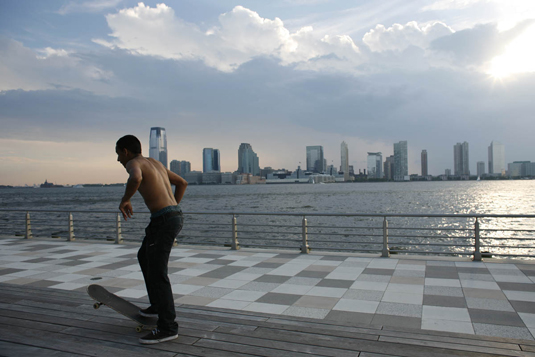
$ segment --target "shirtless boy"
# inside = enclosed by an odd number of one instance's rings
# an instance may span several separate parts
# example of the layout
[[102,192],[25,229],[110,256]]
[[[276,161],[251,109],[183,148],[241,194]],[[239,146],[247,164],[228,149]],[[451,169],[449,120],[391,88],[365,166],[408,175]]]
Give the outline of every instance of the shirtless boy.
[[[183,216],[179,204],[186,190],[187,182],[178,175],[166,169],[158,160],[142,157],[141,144],[135,136],[127,135],[117,140],[116,147],[117,159],[126,169],[129,175],[124,195],[119,206],[125,220],[133,216],[133,209],[130,200],[138,190],[151,213],[151,220],[145,231],[145,236],[138,254],[138,260],[143,274],[150,303],[149,307],[139,311],[142,316],[158,316],[157,328],[139,340],[143,344],[154,344],[178,338],[178,325],[175,321],[176,315],[172,290],[168,276],[168,260],[175,239],[182,228],[183,222]],[[171,184],[177,186],[173,195]]]

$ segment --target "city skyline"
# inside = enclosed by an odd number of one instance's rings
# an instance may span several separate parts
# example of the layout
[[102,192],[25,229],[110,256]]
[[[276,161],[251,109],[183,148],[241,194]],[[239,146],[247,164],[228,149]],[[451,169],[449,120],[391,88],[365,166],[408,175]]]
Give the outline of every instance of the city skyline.
[[392,143],[408,141],[407,164],[409,174],[420,174],[422,149],[429,153],[428,173],[435,176],[453,168],[452,145],[465,141],[470,143],[470,173],[476,173],[478,160],[488,164],[488,144],[496,140],[506,145],[505,164],[535,159],[532,141],[535,81],[535,53],[531,50],[535,37],[535,3],[527,0],[410,1],[332,0],[213,1],[109,0],[4,0],[0,2],[0,158],[0,185],[38,184],[47,180],[58,183],[111,183],[125,181],[125,169],[117,163],[114,149],[117,139],[129,133],[141,139],[145,156],[151,155],[147,131],[152,127],[165,127],[167,134],[167,161],[178,159],[191,162],[192,169],[202,170],[202,148],[213,147],[221,151],[221,171],[236,170],[236,148],[245,141],[252,144],[263,166],[294,169],[300,164],[305,167],[305,146],[321,145],[328,165],[340,166],[340,142],[348,143],[348,163],[357,170],[367,168],[367,152],[383,152],[383,160],[393,154]]

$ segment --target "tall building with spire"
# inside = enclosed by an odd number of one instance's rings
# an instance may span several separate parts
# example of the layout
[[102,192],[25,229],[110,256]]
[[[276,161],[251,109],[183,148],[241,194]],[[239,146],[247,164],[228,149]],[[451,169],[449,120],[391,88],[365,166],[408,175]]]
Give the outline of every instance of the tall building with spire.
[[344,181],[348,181],[350,176],[349,173],[349,168],[348,149],[348,145],[347,145],[344,140],[341,144],[341,171],[343,171],[344,175]]
[[506,170],[505,157],[505,149],[504,145],[497,141],[492,141],[488,149],[488,164],[489,174],[502,174]]
[[248,173],[254,176],[260,176],[260,172],[259,159],[257,155],[253,150],[251,145],[247,143],[242,143],[238,150],[238,173],[242,174],[243,173]]
[[149,157],[159,161],[167,168],[168,155],[167,152],[167,141],[165,128],[161,127],[153,127],[150,129],[149,146]]

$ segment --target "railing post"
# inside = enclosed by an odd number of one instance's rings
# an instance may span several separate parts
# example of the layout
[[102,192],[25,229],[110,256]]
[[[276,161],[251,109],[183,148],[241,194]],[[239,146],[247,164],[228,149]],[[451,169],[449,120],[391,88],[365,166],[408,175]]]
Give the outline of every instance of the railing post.
[[69,212],[68,217],[68,236],[67,241],[73,241],[75,240],[74,235],[74,231],[73,216],[71,212]]
[[123,241],[122,235],[121,220],[121,215],[122,214],[118,213],[116,215],[116,235],[115,244],[121,244]]
[[479,224],[478,217],[476,217],[475,224],[475,250],[474,252],[473,261],[480,261],[482,260],[482,256],[480,250],[480,229]]
[[385,215],[383,222],[383,242],[382,253],[382,257],[389,257],[390,255],[389,249],[388,246],[388,222],[386,217]]
[[307,224],[307,220],[305,216],[303,216],[302,223],[302,238],[301,253],[306,254],[307,254],[311,251],[310,250],[308,243],[308,235]]
[[26,233],[25,237],[26,239],[30,239],[33,238],[32,232],[31,229],[31,225],[30,214],[28,210],[26,213],[26,221],[25,219],[26,227]]
[[237,221],[236,217],[237,216],[233,215],[232,220],[232,238],[231,249],[234,250],[238,250],[240,249],[238,240]]

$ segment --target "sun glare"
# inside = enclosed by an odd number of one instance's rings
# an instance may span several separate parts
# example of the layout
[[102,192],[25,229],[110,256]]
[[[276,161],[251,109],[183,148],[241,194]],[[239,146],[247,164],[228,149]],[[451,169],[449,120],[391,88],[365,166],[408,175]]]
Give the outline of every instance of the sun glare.
[[504,54],[493,59],[492,58],[489,74],[496,78],[505,78],[518,73],[535,72],[535,25],[530,27],[508,45]]

